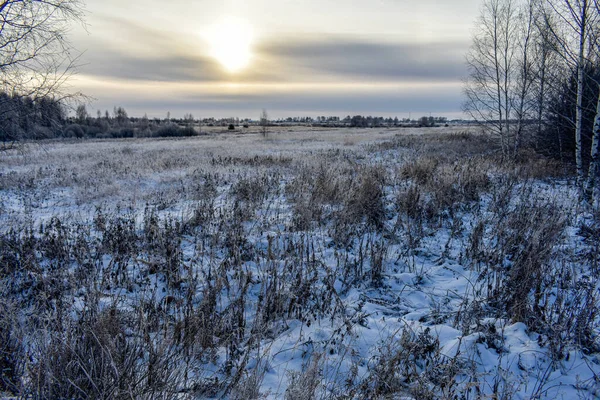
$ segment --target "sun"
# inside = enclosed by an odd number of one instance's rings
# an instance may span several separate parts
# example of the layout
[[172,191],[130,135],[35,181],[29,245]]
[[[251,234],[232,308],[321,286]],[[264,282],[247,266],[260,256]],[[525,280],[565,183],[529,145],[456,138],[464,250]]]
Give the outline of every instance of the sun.
[[246,20],[234,17],[227,17],[214,25],[207,31],[206,38],[211,48],[210,53],[225,69],[231,73],[235,73],[239,72],[248,66],[251,60],[252,52],[253,31],[252,27]]

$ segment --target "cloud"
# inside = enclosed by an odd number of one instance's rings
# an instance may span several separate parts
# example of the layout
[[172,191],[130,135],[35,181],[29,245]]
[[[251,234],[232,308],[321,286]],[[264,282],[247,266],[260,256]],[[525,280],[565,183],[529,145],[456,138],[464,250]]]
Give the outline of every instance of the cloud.
[[187,112],[192,112],[196,115],[225,117],[230,116],[253,117],[259,113],[262,108],[267,108],[272,116],[277,117],[293,115],[313,115],[314,113],[336,115],[359,114],[408,116],[408,112],[424,115],[431,113],[438,115],[455,115],[458,108],[461,89],[460,84],[445,83],[431,84],[426,83],[416,84],[349,84],[345,85],[329,84],[272,84],[268,85],[254,84],[233,85],[208,83],[189,84],[164,82],[160,83],[128,82],[124,81],[103,85],[101,81],[88,80],[89,89],[99,94],[94,106],[101,109],[112,109],[111,98],[119,98],[118,105],[124,106],[133,115],[163,116],[170,110],[173,116],[180,116]]
[[86,49],[81,60],[83,64],[82,73],[110,79],[123,79],[147,81],[164,81],[168,82],[205,80],[209,81],[221,79],[221,71],[215,61],[197,51],[190,50],[189,38],[183,38],[177,33],[157,27],[149,27],[128,19],[109,16],[96,16],[96,24],[89,29],[93,34],[83,37],[79,37],[77,47]]
[[342,90],[326,89],[319,91],[304,90],[269,93],[259,93],[239,95],[216,94],[208,95],[191,95],[181,100],[207,108],[213,106],[214,110],[223,109],[227,110],[244,109],[252,116],[252,110],[268,109],[273,116],[289,116],[288,113],[294,111],[301,114],[310,114],[316,111],[336,115],[358,114],[387,115],[402,115],[409,112],[420,113],[424,115],[435,114],[446,114],[456,110],[456,100],[460,95],[460,85],[435,85],[430,86],[399,88],[392,90],[378,89],[366,90],[358,88],[354,90]]
[[354,35],[289,35],[275,39],[264,39],[256,44],[250,68],[239,74],[228,74],[206,51],[208,46],[199,35],[194,37],[160,27],[147,26],[127,19],[112,17],[98,17],[94,32],[106,32],[102,35],[92,35],[84,41],[88,49],[83,57],[84,73],[109,78],[174,82],[188,81],[199,82],[233,81],[240,82],[379,81],[459,81],[466,73],[463,57],[469,43],[458,42],[414,43],[385,41]]
[[83,68],[86,74],[112,79],[122,79],[156,81],[169,81],[173,82],[184,81],[217,80],[222,78],[217,66],[212,60],[202,57],[182,54],[174,55],[136,56],[116,50],[106,49],[101,49],[85,55],[82,60],[85,64]]
[[91,35],[78,35],[75,45],[79,48],[85,50],[81,60],[83,64],[82,73],[110,79],[126,79],[144,81],[183,82],[216,82],[220,81],[243,82],[256,81],[273,82],[286,80],[282,70],[268,65],[261,64],[260,60],[251,68],[238,74],[230,74],[224,70],[218,62],[207,53],[209,46],[199,34],[194,35],[186,34],[161,26],[149,26],[127,18],[97,15],[95,25],[90,28]]
[[330,36],[323,38],[297,38],[268,43],[259,48],[259,52],[263,53],[274,62],[298,72],[302,70],[308,75],[312,74],[334,76],[346,79],[359,79],[403,81],[409,80],[426,81],[459,81],[466,72],[463,56],[469,44],[460,42],[439,43],[394,43],[357,38],[347,35]]
[[322,113],[340,114],[381,114],[398,115],[410,111],[417,113],[451,113],[460,110],[460,79],[467,74],[462,60],[469,43],[456,41],[428,43],[404,42],[387,36],[344,34],[290,34],[257,40],[251,65],[244,73],[229,75],[205,50],[208,46],[199,35],[185,35],[163,26],[150,26],[129,19],[96,16],[96,24],[91,35],[78,39],[88,49],[83,58],[82,76],[78,83],[83,92],[97,99],[95,108],[112,109],[113,104],[125,106],[132,115],[163,115],[170,110],[175,115],[190,112],[219,116],[236,115],[251,117],[265,107],[274,115]]

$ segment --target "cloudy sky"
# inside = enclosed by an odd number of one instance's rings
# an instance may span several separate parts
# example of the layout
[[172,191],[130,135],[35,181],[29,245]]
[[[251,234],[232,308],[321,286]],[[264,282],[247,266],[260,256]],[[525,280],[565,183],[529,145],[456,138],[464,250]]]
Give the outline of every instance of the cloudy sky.
[[132,115],[166,116],[167,111],[176,117],[188,112],[197,117],[223,117],[234,116],[256,118],[265,107],[271,117],[364,114],[406,117],[428,115],[461,116],[461,79],[465,74],[464,55],[469,46],[472,27],[478,13],[480,0],[437,1],[433,0],[246,0],[169,0],[87,0],[87,31],[77,27],[72,30],[73,43],[83,53],[80,71],[72,85],[93,98],[90,109],[112,110],[113,106],[122,106]]

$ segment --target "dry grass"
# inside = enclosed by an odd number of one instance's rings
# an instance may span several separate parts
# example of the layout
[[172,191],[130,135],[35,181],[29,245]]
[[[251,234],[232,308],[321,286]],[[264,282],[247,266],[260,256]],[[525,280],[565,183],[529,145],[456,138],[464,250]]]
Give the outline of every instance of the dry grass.
[[[289,350],[268,347],[292,326],[330,328],[328,340],[297,339],[306,356],[303,370],[284,373],[288,386],[279,395],[290,399],[334,396],[325,371],[330,356],[351,364],[345,384],[337,388],[339,397],[362,398],[408,395],[418,398],[454,398],[484,390],[470,360],[443,355],[438,338],[429,330],[402,330],[370,354],[355,354],[355,349],[344,349],[356,326],[363,326],[371,315],[362,309],[368,296],[379,297],[369,307],[391,304],[389,321],[403,319],[396,306],[403,293],[392,293],[393,273],[413,275],[415,287],[427,280],[427,273],[414,259],[434,261],[427,246],[436,247],[435,264],[451,259],[480,275],[460,310],[440,311],[430,319],[493,341],[486,318],[507,318],[527,323],[558,361],[571,348],[597,352],[596,324],[599,305],[592,278],[598,279],[597,218],[578,226],[587,243],[580,260],[564,250],[569,245],[566,231],[579,214],[569,195],[549,197],[546,183],[566,176],[563,167],[526,153],[514,164],[501,163],[488,136],[459,129],[368,129],[364,130],[286,129],[269,131],[269,137],[236,133],[171,140],[144,139],[74,142],[48,142],[21,152],[0,153],[0,220],[0,305],[6,312],[0,315],[1,389],[22,397],[43,398],[190,398],[205,397],[262,398],[261,384],[272,371],[271,358]],[[473,384],[463,385],[457,376],[468,376]],[[580,286],[569,270],[588,283]],[[567,299],[576,299],[580,307],[573,307]]]

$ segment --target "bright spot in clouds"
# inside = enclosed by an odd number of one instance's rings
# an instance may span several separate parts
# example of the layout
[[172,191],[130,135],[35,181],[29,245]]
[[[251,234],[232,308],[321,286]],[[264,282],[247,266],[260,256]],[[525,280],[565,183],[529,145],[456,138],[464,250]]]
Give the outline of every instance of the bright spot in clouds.
[[209,28],[205,36],[211,48],[211,56],[215,58],[225,69],[232,73],[238,72],[248,66],[251,58],[251,51],[253,36],[253,30],[251,25],[246,21],[242,19],[234,17],[226,17]]

